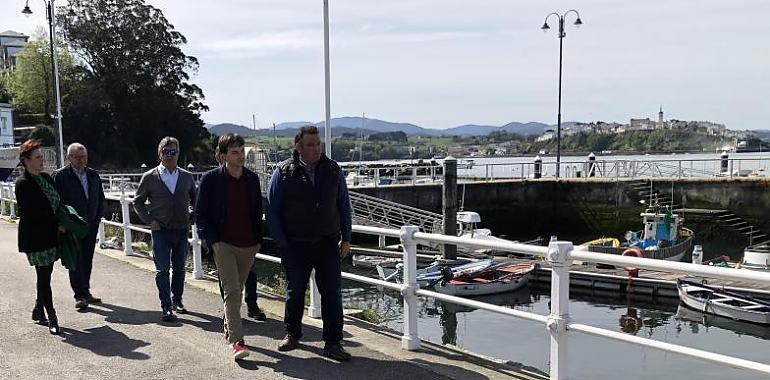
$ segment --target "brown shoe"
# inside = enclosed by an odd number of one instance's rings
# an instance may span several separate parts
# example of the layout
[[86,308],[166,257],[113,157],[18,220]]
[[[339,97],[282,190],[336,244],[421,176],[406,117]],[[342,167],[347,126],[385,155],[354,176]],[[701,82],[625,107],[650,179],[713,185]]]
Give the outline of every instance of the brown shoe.
[[339,361],[347,361],[351,359],[351,355],[345,350],[339,342],[334,344],[327,344],[324,349],[323,354],[326,357]]
[[75,308],[79,310],[86,308],[88,305],[88,301],[87,303],[86,299],[80,298],[82,299],[77,299],[75,303]]
[[278,346],[278,351],[285,352],[293,350],[299,347],[299,340],[287,334],[283,340],[282,339]]

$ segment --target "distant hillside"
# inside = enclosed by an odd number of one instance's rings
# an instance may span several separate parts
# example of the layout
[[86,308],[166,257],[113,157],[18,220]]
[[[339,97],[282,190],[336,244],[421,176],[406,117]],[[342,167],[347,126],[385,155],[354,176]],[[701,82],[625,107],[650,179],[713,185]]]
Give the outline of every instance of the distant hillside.
[[[513,122],[501,126],[479,125],[469,124],[443,130],[426,128],[409,123],[400,123],[368,118],[354,117],[332,118],[333,135],[338,136],[344,133],[355,133],[363,127],[365,134],[402,131],[411,136],[419,135],[424,136],[483,136],[496,131],[503,131],[515,133],[526,136],[531,135],[541,135],[545,130],[555,127],[547,124],[536,122],[523,123]],[[260,129],[255,131],[244,126],[228,123],[206,126],[211,132],[220,135],[226,133],[238,133],[245,136],[272,136],[273,132],[271,128]],[[276,135],[281,136],[289,136],[294,135],[299,127],[312,124],[318,126],[322,131],[325,125],[324,121],[315,123],[311,122],[300,121],[298,122],[284,122],[276,125]],[[570,123],[563,123],[564,127]]]
[[220,136],[227,133],[236,133],[243,136],[251,136],[255,135],[255,130],[239,125],[228,123],[222,123],[224,124],[208,125],[205,126],[209,129],[209,132]]
[[[526,136],[531,135],[540,135],[544,133],[546,129],[553,128],[553,126],[547,124],[536,122],[521,123],[517,122],[512,122],[502,126],[502,129],[508,132],[516,133],[522,135]],[[567,124],[564,122],[563,126]]]

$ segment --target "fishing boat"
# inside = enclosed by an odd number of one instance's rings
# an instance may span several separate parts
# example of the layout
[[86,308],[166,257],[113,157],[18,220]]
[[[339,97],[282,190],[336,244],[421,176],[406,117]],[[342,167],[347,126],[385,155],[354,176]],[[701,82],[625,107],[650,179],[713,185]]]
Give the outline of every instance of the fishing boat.
[[531,273],[539,267],[537,263],[527,264],[517,264],[506,263],[495,265],[482,271],[470,274],[457,276],[453,276],[449,272],[435,287],[436,291],[446,294],[460,296],[474,296],[485,295],[508,292],[517,290],[527,285]]
[[[418,284],[422,287],[431,287],[451,272],[452,276],[457,277],[463,276],[483,271],[497,264],[493,259],[483,259],[475,261],[462,261],[458,260],[450,262],[442,261],[437,261],[425,268],[417,269],[416,277]],[[386,281],[392,281],[403,282],[403,263],[400,262],[393,265],[377,265],[376,267],[379,277]]]
[[679,296],[683,304],[691,308],[702,312],[716,315],[732,319],[767,325],[770,324],[770,303],[720,288],[714,287],[698,282],[681,279],[678,279],[677,284]]
[[683,227],[683,218],[669,210],[662,210],[657,207],[653,207],[640,214],[643,220],[644,228],[641,232],[628,231],[625,236],[627,242],[616,244],[617,239],[603,238],[587,243],[589,251],[620,255],[628,252],[629,248],[637,248],[645,258],[661,259],[672,261],[681,261],[685,254],[691,251],[694,234],[692,230]]

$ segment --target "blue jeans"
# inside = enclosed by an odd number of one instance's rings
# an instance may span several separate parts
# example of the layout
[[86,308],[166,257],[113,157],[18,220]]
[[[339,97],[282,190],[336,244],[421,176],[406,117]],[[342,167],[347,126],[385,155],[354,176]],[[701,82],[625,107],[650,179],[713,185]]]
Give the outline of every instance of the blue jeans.
[[[152,242],[153,256],[156,269],[156,285],[158,289],[160,302],[163,309],[171,309],[173,296],[173,302],[181,303],[184,288],[185,272],[185,264],[188,251],[187,229],[163,229],[152,231]],[[169,272],[171,269],[171,279],[169,282]]]
[[330,238],[324,238],[314,243],[291,241],[287,249],[282,250],[281,261],[286,273],[287,283],[287,290],[284,319],[286,331],[290,336],[299,339],[302,335],[302,326],[301,322],[304,310],[305,295],[310,277],[311,269],[315,269],[315,277],[322,303],[323,339],[327,344],[334,344],[340,342],[343,336],[343,316],[341,296],[341,262],[337,240]]

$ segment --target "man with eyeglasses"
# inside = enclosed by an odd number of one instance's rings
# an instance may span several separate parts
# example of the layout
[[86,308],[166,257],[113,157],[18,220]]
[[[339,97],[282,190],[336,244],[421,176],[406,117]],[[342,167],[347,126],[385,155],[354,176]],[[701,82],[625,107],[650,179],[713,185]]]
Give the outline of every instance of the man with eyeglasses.
[[[188,251],[188,233],[191,219],[190,210],[195,201],[196,189],[194,180],[191,173],[177,166],[179,151],[179,143],[176,138],[167,136],[162,139],[157,147],[160,165],[143,174],[133,202],[134,207],[140,219],[151,227],[153,257],[156,268],[156,285],[158,289],[162,312],[161,320],[167,322],[176,320],[175,311],[181,314],[187,313],[183,300],[185,273],[185,264]],[[171,270],[171,279],[169,282],[169,270]]]
[[75,268],[69,270],[69,277],[75,300],[75,308],[79,310],[85,308],[90,304],[100,304],[101,299],[93,296],[90,290],[90,279],[93,266],[93,259],[99,223],[105,212],[105,197],[100,177],[98,173],[88,166],[88,152],[85,146],[76,142],[68,145],[67,154],[69,164],[53,173],[56,189],[60,196],[63,203],[72,206],[77,212],[89,225],[88,233],[80,242],[81,250]]

